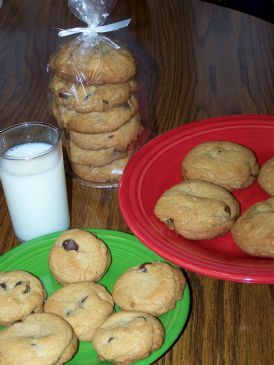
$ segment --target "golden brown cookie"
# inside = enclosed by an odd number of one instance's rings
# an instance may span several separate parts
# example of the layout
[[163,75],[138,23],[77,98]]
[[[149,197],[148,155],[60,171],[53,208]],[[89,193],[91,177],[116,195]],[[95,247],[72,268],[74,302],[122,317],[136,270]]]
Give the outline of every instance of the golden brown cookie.
[[57,239],[51,249],[49,256],[49,267],[52,273],[60,284],[67,284],[82,281],[98,281],[105,273],[110,265],[111,259],[110,251],[105,243],[93,234],[87,231],[79,229],[69,229],[71,230],[64,231]]
[[114,302],[112,297],[105,287],[99,284],[91,282],[78,282],[76,283],[68,284],[55,292],[48,298],[45,304],[45,312],[53,313],[62,317],[72,326],[79,340],[84,341],[91,341],[94,334],[99,326],[113,313],[114,307]]
[[72,167],[73,171],[76,175],[84,180],[91,182],[103,183],[110,182],[118,182],[129,159],[128,157],[122,159],[116,160],[107,165],[99,167],[84,165],[80,164],[72,163]]
[[165,192],[158,200],[154,210],[155,214],[160,220],[166,224],[169,229],[174,230],[179,234],[189,239],[198,240],[207,239],[211,239],[224,234],[231,228],[239,214],[239,204],[229,191],[220,186],[208,182],[200,181],[185,181],[174,186]]
[[0,324],[6,326],[25,317],[31,313],[34,312],[38,313],[43,311],[44,303],[46,296],[46,292],[43,284],[40,279],[27,271],[15,270],[16,271],[0,272]]
[[81,164],[88,165],[96,167],[99,166],[103,166],[109,164],[113,161],[127,156],[127,151],[118,151],[112,147],[104,149],[96,150],[84,149],[77,146],[72,140],[67,143],[68,146],[67,151],[71,162]]
[[269,194],[269,195],[274,196],[274,157],[267,161],[261,166],[257,180],[262,189]]
[[107,110],[103,112],[79,113],[75,111],[69,110],[61,106],[59,106],[53,100],[52,107],[53,115],[57,120],[59,127],[64,128],[75,131],[81,133],[103,133],[113,131],[120,127],[130,120],[137,111],[139,107],[136,97],[132,94],[129,100],[123,104]]
[[236,244],[245,252],[251,255],[274,258],[274,198],[271,198],[264,201],[256,203],[247,209],[238,219],[231,230],[232,236]]
[[224,187],[225,188],[230,191],[247,187],[254,182],[258,174],[259,168],[255,154],[249,149],[241,145],[235,143],[224,141],[212,141],[200,144],[189,151],[182,162],[182,174],[186,180],[199,180],[208,181]]
[[99,85],[110,83],[120,83],[125,82],[133,78],[136,73],[136,63],[134,58],[130,52],[125,47],[115,48],[106,43],[101,43],[92,47],[86,42],[83,39],[75,38],[60,48],[58,52],[50,58],[49,65],[54,72],[59,77],[72,82],[82,82]]
[[131,80],[127,82],[119,84],[90,85],[86,85],[83,83],[72,83],[55,76],[52,77],[50,84],[50,88],[56,103],[70,110],[74,110],[81,113],[88,113],[94,111],[101,112],[126,102],[132,93],[136,91],[137,85],[135,80]]
[[54,314],[46,313],[29,314],[25,319],[17,322],[1,331],[0,332],[0,365],[60,365],[64,364],[71,359],[76,352],[78,347],[78,340],[76,335],[71,326],[62,318]]
[[121,309],[126,310],[142,311],[155,316],[159,316],[167,312],[175,307],[178,300],[182,298],[183,290],[185,286],[185,279],[181,270],[165,262],[150,262],[130,268],[121,275],[116,282],[113,288],[112,293],[115,302]]
[[136,113],[129,121],[119,128],[111,132],[105,133],[88,134],[71,131],[70,134],[71,141],[76,145],[84,149],[100,150],[113,148],[117,151],[126,151],[131,142],[136,141],[138,136],[142,132],[142,127],[140,121],[140,114]]
[[99,328],[93,338],[93,345],[102,360],[107,360],[119,365],[127,365],[137,360],[146,358],[153,352],[162,346],[164,339],[164,329],[160,321],[147,313],[139,312],[122,311],[112,314]]

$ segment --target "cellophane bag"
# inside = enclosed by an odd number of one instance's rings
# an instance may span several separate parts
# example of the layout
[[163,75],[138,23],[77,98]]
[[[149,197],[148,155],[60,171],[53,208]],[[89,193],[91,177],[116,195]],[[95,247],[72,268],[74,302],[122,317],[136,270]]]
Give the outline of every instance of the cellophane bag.
[[144,85],[142,80],[145,80],[144,73],[140,68],[140,61],[133,53],[124,42],[110,37],[109,29],[113,35],[116,29],[127,26],[129,20],[104,25],[114,5],[112,0],[69,0],[68,5],[73,14],[81,20],[86,23],[87,27],[64,30],[58,34],[61,36],[68,35],[67,39],[50,58],[49,62],[50,82],[49,88],[51,110],[62,132],[63,144],[67,161],[73,176],[85,185],[102,188],[112,188],[117,186],[126,165],[134,153],[151,137],[152,127],[149,123],[147,108],[147,98]]

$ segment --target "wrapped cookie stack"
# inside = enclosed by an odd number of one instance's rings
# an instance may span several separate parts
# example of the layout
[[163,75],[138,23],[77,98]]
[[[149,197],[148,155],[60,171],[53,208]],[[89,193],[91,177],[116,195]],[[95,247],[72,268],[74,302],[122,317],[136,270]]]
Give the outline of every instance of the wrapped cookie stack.
[[[58,52],[50,58],[49,67],[51,71],[50,89],[52,112],[63,132],[63,143],[66,150],[73,174],[88,185],[103,187],[111,187],[117,185],[122,172],[128,160],[136,148],[136,143],[143,130],[139,109],[139,104],[135,95],[137,88],[136,74],[137,70],[135,58],[125,47],[93,32],[85,33],[71,40],[60,48]],[[87,14],[82,13],[89,7],[86,6],[79,17],[83,19],[88,18]],[[85,5],[91,5],[90,1]]]
[[77,39],[62,47],[56,55],[51,59],[50,64],[53,73],[50,83],[50,87],[52,98],[52,109],[59,126],[63,131],[64,143],[74,174],[84,180],[90,182],[109,185],[118,181],[122,171],[134,149],[134,144],[142,130],[140,114],[138,112],[138,102],[134,94],[137,89],[137,83],[134,78],[136,71],[135,60],[127,50],[121,47],[116,49],[106,43],[82,50],[83,43]]

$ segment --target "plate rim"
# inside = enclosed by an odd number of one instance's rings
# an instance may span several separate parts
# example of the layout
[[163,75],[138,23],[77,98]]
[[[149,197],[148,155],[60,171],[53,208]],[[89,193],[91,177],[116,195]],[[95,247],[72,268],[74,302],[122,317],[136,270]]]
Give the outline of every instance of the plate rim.
[[[186,270],[188,270],[211,278],[234,282],[261,284],[274,284],[274,262],[273,265],[273,275],[269,278],[269,272],[265,274],[264,270],[260,273],[246,275],[241,272],[239,273],[226,271],[222,272],[213,268],[204,268],[192,262],[184,260],[175,256],[171,258],[169,254],[162,250],[162,247],[155,245],[158,236],[153,234],[150,240],[147,234],[148,230],[138,220],[134,213],[130,213],[128,209],[130,198],[126,188],[129,181],[134,170],[135,161],[142,160],[146,161],[145,154],[154,150],[155,153],[172,143],[178,134],[183,132],[188,136],[193,136],[193,131],[203,134],[202,132],[212,126],[216,128],[218,122],[223,122],[215,129],[220,130],[235,128],[244,128],[247,126],[255,128],[269,128],[274,132],[274,116],[262,114],[241,114],[239,115],[230,115],[218,117],[200,119],[186,124],[181,125],[165,132],[155,137],[139,149],[130,160],[123,173],[118,187],[118,198],[120,211],[126,223],[135,236],[144,244],[160,256],[161,256]],[[135,187],[139,192],[140,186]],[[262,258],[265,260],[274,260],[272,259]],[[253,259],[256,260],[255,256]]]

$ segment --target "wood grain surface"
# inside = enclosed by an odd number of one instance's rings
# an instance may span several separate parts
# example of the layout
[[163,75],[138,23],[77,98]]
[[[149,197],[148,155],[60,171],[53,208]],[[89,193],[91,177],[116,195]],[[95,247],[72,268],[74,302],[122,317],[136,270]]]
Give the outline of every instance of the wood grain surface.
[[[129,29],[115,32],[114,36],[123,40],[136,54],[146,89],[150,123],[155,135],[162,133],[182,124],[193,122],[202,118],[232,114],[273,114],[274,109],[273,96],[274,24],[246,14],[199,0],[119,0],[110,17],[114,21],[131,17]],[[156,364],[161,365],[269,365],[274,364],[274,285],[241,284],[217,280],[190,272],[185,272],[191,284],[192,298],[191,314],[186,327],[174,345]],[[47,66],[50,57],[64,40],[57,37],[58,28],[68,28],[84,25],[69,11],[66,0],[4,0],[0,13],[0,131],[9,125],[28,120],[37,120],[55,123],[50,111],[48,95],[49,74]],[[103,228],[130,232],[119,211],[117,190],[103,190],[84,187],[74,180],[68,179],[68,187],[73,228]],[[19,244],[14,235],[4,196],[0,188],[0,251],[4,253]]]

